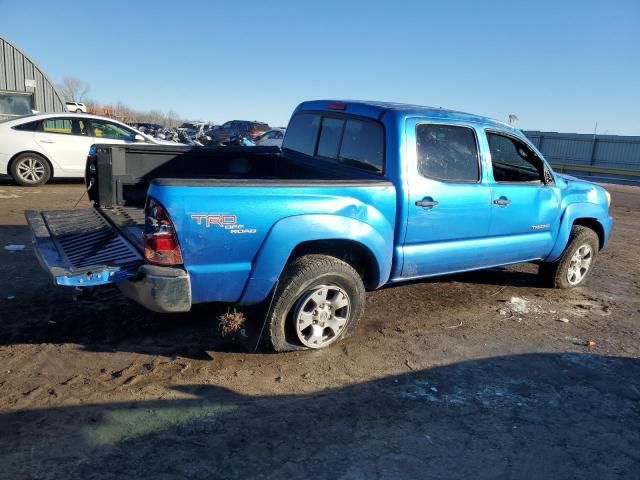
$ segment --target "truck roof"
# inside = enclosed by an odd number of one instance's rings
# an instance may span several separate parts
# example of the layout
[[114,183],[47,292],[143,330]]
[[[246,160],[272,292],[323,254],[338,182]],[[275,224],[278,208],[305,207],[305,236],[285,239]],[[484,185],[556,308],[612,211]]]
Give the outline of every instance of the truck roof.
[[298,110],[316,110],[339,111],[372,118],[379,119],[387,112],[393,112],[397,115],[403,117],[421,116],[431,118],[478,123],[487,126],[493,126],[519,133],[519,130],[503,122],[484,116],[442,108],[390,102],[355,100],[314,100],[304,102],[299,105]]

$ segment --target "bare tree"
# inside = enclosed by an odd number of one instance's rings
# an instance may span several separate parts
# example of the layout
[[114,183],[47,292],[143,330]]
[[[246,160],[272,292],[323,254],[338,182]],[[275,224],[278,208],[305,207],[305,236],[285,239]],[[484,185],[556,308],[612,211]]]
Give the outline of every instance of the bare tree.
[[172,109],[170,110],[169,110],[166,116],[166,125],[170,127],[177,127],[181,123],[180,120],[179,114]]
[[86,99],[84,102],[90,112],[98,115],[111,117],[126,123],[155,123],[170,127],[175,127],[179,125],[181,121],[178,113],[172,110],[166,113],[159,110],[142,111],[133,109],[120,100],[114,105],[103,105],[96,101]]
[[58,87],[59,91],[65,99],[65,101],[71,101],[78,102],[83,100],[90,90],[90,84],[75,77],[64,77],[62,83]]
[[515,113],[511,113],[508,117],[508,121],[510,125],[514,125],[519,119],[517,115]]

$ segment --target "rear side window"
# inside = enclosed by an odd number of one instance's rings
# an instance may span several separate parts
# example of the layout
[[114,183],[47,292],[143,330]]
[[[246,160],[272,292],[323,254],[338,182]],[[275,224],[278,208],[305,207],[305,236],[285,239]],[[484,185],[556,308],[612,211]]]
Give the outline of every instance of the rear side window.
[[340,160],[347,162],[356,162],[365,166],[369,169],[381,173],[384,168],[384,135],[382,126],[378,123],[358,120],[356,118],[347,120],[340,150]]
[[480,179],[479,161],[476,138],[473,130],[469,127],[431,124],[421,124],[417,126],[416,135],[418,166],[419,173],[425,177],[447,182],[476,182]]
[[329,115],[306,113],[299,113],[293,117],[287,129],[282,148],[335,161],[359,168],[378,173],[382,173],[384,169],[384,129],[379,123],[372,121]]
[[76,119],[53,118],[51,119],[46,119],[42,121],[42,132],[47,133],[64,134],[68,135],[87,136],[87,129],[84,120]]
[[39,127],[40,121],[32,121],[34,122],[30,122],[19,125],[14,126],[13,129],[17,130],[26,131],[38,131]]
[[321,118],[319,115],[304,113],[299,113],[292,118],[289,125],[283,146],[283,148],[302,153],[310,156],[314,155],[316,142],[320,125]]

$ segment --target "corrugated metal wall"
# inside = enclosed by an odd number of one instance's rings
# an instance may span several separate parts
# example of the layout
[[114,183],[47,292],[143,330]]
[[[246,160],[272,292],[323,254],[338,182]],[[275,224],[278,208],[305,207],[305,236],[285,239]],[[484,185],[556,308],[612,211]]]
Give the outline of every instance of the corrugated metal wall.
[[10,42],[0,37],[0,91],[27,93],[33,94],[34,109],[43,112],[60,112],[65,111],[64,104],[61,97],[42,70],[28,57]]
[[640,182],[640,136],[597,135],[532,131],[524,131],[525,135],[532,141],[556,170],[566,172],[574,175],[601,181],[620,181],[632,183]]

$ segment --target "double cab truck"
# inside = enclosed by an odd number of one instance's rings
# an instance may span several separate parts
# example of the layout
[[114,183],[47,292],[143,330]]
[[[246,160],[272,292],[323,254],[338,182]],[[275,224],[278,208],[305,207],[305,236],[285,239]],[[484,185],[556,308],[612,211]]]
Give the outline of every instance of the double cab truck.
[[307,101],[295,108],[282,147],[199,147],[147,145],[95,145],[87,159],[86,184],[94,208],[64,211],[26,211],[37,255],[57,286],[86,287],[115,283],[125,295],[156,312],[185,312],[195,304],[221,301],[239,308],[262,304],[266,311],[262,340],[275,351],[325,348],[351,333],[365,310],[365,291],[410,280],[525,262],[537,262],[541,278],[552,288],[570,288],[582,285],[593,269],[598,252],[606,245],[612,226],[609,193],[601,186],[557,173],[519,130],[485,117],[443,109],[388,103],[351,101]]

